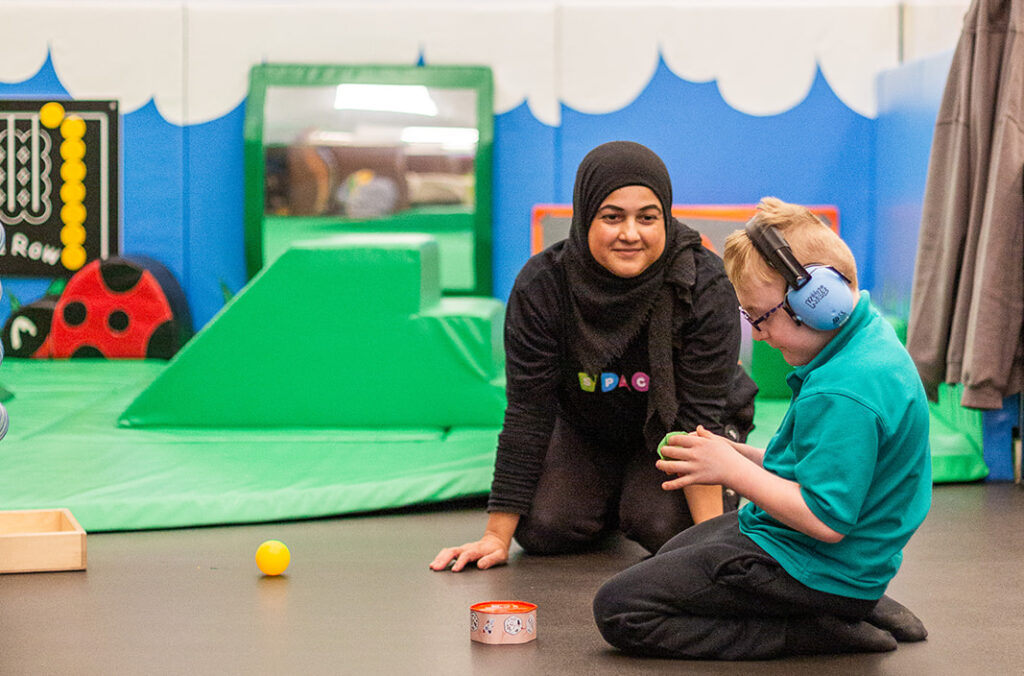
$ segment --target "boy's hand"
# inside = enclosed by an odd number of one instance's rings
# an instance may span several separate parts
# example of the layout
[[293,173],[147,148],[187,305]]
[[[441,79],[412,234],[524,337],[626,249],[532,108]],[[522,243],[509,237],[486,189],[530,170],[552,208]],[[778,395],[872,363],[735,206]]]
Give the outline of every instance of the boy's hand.
[[727,439],[713,434],[699,425],[695,432],[688,434],[680,434],[670,437],[660,452],[663,458],[656,463],[657,469],[677,477],[662,483],[664,490],[676,490],[692,484],[721,484],[729,487],[732,478],[745,460]]

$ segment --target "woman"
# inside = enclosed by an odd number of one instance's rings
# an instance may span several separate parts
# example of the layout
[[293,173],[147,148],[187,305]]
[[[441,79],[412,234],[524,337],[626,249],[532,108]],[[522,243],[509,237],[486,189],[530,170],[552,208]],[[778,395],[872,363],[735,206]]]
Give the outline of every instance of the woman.
[[508,407],[499,439],[485,534],[477,541],[443,549],[429,567],[459,571],[472,562],[482,569],[506,562],[513,535],[526,552],[550,554],[582,550],[615,529],[653,552],[677,532],[723,512],[723,496],[720,486],[691,486],[685,492],[661,490],[664,476],[655,466],[657,444],[671,430],[693,431],[699,424],[723,434],[734,417],[742,437],[750,427],[754,386],[737,365],[740,331],[736,297],[718,257],[702,247],[700,234],[671,217],[672,191],[668,171],[660,158],[642,144],[611,141],[592,150],[578,167],[573,200],[574,212],[569,237],[528,260],[518,276],[508,302],[505,329]]

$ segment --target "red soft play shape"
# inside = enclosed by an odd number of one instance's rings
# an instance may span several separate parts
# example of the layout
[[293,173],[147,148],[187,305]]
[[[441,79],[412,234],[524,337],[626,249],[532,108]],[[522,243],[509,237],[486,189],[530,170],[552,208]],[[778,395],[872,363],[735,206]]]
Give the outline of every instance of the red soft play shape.
[[56,306],[51,329],[51,349],[53,358],[169,358],[180,346],[176,341],[179,325],[166,295],[153,273],[131,260],[120,258],[95,260],[85,266],[71,277]]

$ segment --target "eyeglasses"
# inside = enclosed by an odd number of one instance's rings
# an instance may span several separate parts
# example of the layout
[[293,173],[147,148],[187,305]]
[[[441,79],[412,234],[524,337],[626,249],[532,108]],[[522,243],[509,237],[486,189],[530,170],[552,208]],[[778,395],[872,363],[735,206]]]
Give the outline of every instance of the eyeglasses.
[[748,312],[741,306],[739,310],[741,314],[752,327],[755,331],[760,331],[760,325],[769,319],[770,316],[778,310],[786,305],[786,299],[784,298],[782,302],[773,307],[763,314],[755,319],[751,318]]

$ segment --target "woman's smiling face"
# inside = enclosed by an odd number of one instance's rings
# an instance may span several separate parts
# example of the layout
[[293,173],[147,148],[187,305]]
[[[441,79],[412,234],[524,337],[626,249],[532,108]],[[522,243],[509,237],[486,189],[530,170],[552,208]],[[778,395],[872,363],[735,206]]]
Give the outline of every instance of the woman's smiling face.
[[645,186],[633,185],[616,189],[603,200],[589,228],[588,241],[590,252],[596,261],[615,275],[625,278],[635,277],[643,272],[661,256],[665,248],[666,233],[665,216],[659,199],[651,189]]

